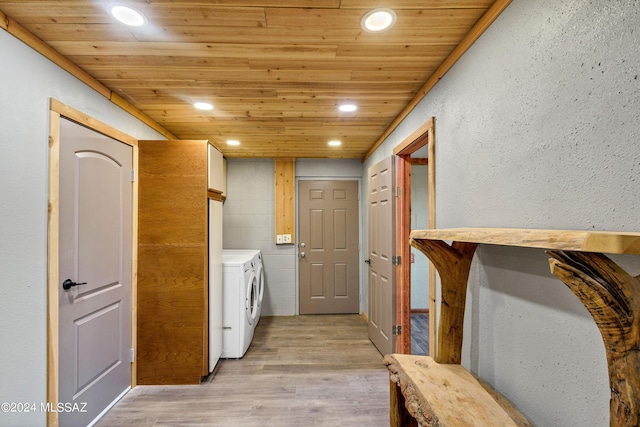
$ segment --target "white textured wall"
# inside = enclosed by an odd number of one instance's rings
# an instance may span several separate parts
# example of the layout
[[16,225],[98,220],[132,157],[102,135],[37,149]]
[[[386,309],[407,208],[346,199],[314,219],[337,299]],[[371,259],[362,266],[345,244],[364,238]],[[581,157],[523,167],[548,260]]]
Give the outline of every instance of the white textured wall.
[[[428,203],[428,166],[424,165],[413,165],[411,168],[411,229],[425,229],[429,228]],[[411,251],[414,261],[411,265],[411,309],[429,309],[429,285],[428,281],[429,267],[429,260],[424,256],[415,248],[411,247]]]
[[[365,168],[391,154],[392,148],[429,117],[436,116],[436,218],[438,228],[482,226],[640,231],[640,54],[640,8],[637,1],[627,0],[600,2],[540,0],[515,0],[499,18],[365,164]],[[596,325],[574,295],[550,273],[544,251],[484,246],[478,249],[471,273],[465,332],[463,363],[496,386],[539,426],[608,426],[609,392],[604,348]],[[626,260],[629,271],[640,274],[640,259]]]
[[[33,402],[38,406],[46,399],[46,313],[48,165],[49,99],[54,98],[134,137],[142,139],[157,139],[162,137],[5,32],[0,30],[0,50],[4,59],[0,72],[0,188],[0,300],[0,402]],[[14,414],[0,412],[0,426],[45,426],[45,414],[38,412]]]
[[274,241],[275,227],[275,204],[274,200],[275,188],[274,163],[272,159],[227,159],[227,197],[223,210],[223,248],[228,249],[260,249],[263,254],[263,262],[265,274],[265,291],[262,315],[295,315],[295,266],[294,247],[290,245],[276,245]]

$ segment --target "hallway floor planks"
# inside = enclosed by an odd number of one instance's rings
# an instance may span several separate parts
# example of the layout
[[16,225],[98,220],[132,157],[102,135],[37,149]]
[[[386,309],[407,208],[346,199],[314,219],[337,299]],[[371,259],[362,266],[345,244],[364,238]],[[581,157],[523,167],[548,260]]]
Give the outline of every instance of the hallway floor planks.
[[389,375],[380,355],[368,338],[366,323],[360,315],[331,315],[307,316],[267,317],[261,319],[250,348],[242,359],[221,359],[216,375],[200,385],[190,386],[137,386],[97,423],[97,427],[131,426],[143,427],[160,426],[357,426],[389,426]]
[[411,313],[411,354],[416,355],[429,355],[429,313]]

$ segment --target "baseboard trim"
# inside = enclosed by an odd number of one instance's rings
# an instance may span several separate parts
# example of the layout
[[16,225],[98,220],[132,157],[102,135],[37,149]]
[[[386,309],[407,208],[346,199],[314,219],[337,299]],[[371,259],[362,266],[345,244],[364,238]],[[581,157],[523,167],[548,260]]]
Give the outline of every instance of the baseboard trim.
[[111,408],[122,398],[132,389],[129,385],[118,397],[117,397],[108,405],[104,409],[98,416],[87,425],[87,427],[93,427]]

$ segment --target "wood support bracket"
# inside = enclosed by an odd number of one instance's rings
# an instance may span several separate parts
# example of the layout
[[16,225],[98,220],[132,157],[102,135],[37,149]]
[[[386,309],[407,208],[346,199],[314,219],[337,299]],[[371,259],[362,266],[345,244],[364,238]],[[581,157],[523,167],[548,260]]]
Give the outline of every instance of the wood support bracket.
[[[448,370],[460,363],[467,282],[472,259],[478,244],[485,244],[546,249],[549,255],[551,272],[567,285],[590,312],[601,333],[606,348],[611,393],[610,410],[610,426],[615,427],[640,426],[640,276],[633,277],[602,253],[640,255],[640,232],[479,228],[412,230],[411,245],[417,248],[433,262],[441,277],[442,301],[438,334],[437,364],[427,364],[430,368],[437,365]],[[389,355],[386,363],[390,371],[391,379],[399,384],[420,384],[419,389],[433,387],[433,379],[424,379],[424,371],[415,371],[415,363],[396,369]],[[408,395],[426,395],[423,391],[415,394],[405,386],[401,391],[405,398],[405,408],[420,420],[426,410],[424,405],[418,410],[413,410]],[[460,379],[436,382],[446,384],[449,395]],[[396,418],[401,419],[405,416],[398,407]],[[452,404],[457,412],[463,404]],[[476,399],[467,405],[477,406]],[[434,394],[439,396],[444,394],[441,390]],[[404,376],[397,375],[402,369]],[[507,425],[495,423],[486,425]],[[445,241],[453,241],[450,246]],[[470,425],[480,425],[474,421]]]
[[605,255],[600,253],[565,251],[546,251],[552,257],[549,261],[552,273],[565,283],[587,308],[600,330],[605,346],[607,358],[611,393],[610,408],[610,423],[611,427],[636,426],[640,423],[640,276],[633,277]]
[[438,331],[436,363],[460,364],[462,347],[464,315],[468,277],[473,256],[477,247],[477,243],[459,242],[455,241],[451,245],[439,240],[416,240],[412,239],[411,244],[429,258],[439,272],[441,280],[441,301],[440,324]]

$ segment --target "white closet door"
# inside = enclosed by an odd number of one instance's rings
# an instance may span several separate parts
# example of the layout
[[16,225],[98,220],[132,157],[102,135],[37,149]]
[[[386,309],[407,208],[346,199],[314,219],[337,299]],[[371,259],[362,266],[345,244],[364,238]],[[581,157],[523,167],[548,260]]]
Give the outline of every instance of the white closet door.
[[208,280],[209,284],[209,372],[213,371],[222,353],[223,347],[223,288],[222,265],[222,202],[209,200],[209,276]]

